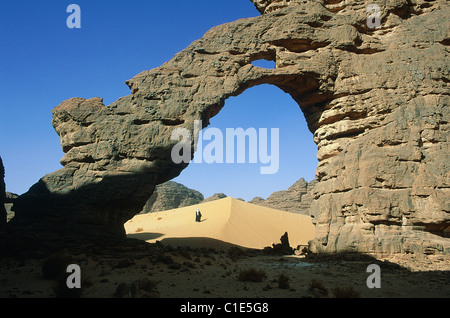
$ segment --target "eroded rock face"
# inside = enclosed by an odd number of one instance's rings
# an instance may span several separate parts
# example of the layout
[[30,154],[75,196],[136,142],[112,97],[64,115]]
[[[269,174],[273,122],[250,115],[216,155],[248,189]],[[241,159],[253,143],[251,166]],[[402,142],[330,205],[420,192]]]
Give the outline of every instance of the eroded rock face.
[[[210,118],[218,114],[228,97],[238,95],[250,87],[261,84],[272,84],[289,93],[302,109],[318,148],[317,184],[314,189],[311,213],[317,216],[317,238],[310,246],[318,252],[352,251],[393,253],[405,251],[407,246],[423,246],[423,240],[416,244],[418,230],[443,234],[450,225],[448,124],[449,114],[449,6],[445,0],[377,0],[381,10],[380,29],[370,29],[367,24],[367,1],[293,1],[297,4],[284,6],[277,1],[254,1],[263,16],[240,20],[215,27],[160,67],[140,73],[127,82],[132,93],[106,107],[100,98],[85,99],[75,98],[64,102],[53,110],[53,124],[66,154],[61,161],[64,168],[44,177],[15,203],[16,223],[34,226],[39,223],[47,228],[67,226],[69,230],[75,228],[82,234],[98,233],[99,226],[115,235],[124,233],[122,224],[141,210],[156,185],[175,177],[187,166],[171,162],[171,149],[177,142],[170,139],[173,129],[181,127],[194,131],[194,120],[203,120],[203,128],[208,126]],[[433,248],[439,252],[448,252],[448,240],[428,233],[429,243],[421,249]],[[275,70],[254,67],[251,62],[259,59],[276,61]]]
[[292,5],[299,5],[306,1],[300,0],[302,1],[288,0],[251,0],[254,4],[257,9],[261,14],[268,13],[272,12],[285,7]]
[[149,213],[169,210],[193,205],[202,202],[204,198],[203,194],[195,190],[190,189],[183,185],[172,181],[168,181],[155,187],[155,190],[150,198],[147,202],[142,212],[140,213]]
[[0,228],[4,227],[6,225],[7,221],[7,212],[5,208],[6,198],[6,188],[4,179],[5,175],[5,170],[3,164],[2,158],[0,156]]
[[[310,207],[312,200],[312,192],[317,181],[315,180],[308,183],[303,177],[286,190],[277,191],[273,193],[265,200],[263,198],[257,197],[250,201],[250,203],[269,207],[289,212],[307,215],[311,215]],[[314,221],[315,215],[313,215],[313,223]]]

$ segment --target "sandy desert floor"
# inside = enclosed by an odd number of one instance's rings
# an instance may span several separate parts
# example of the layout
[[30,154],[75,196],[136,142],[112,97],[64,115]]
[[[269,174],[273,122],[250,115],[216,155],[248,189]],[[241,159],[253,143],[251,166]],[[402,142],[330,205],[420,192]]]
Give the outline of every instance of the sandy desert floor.
[[[67,275],[60,278],[44,278],[43,271],[45,264],[66,268],[68,264],[78,264],[81,270],[81,288],[72,296],[87,298],[139,297],[180,298],[288,298],[292,299],[337,297],[386,298],[410,297],[429,298],[450,298],[450,256],[406,254],[377,259],[367,255],[350,254],[321,256],[315,255],[276,255],[265,253],[261,249],[279,241],[284,231],[289,232],[290,246],[303,245],[314,236],[314,229],[308,217],[256,206],[230,198],[200,205],[203,222],[195,223],[195,206],[176,210],[137,216],[125,225],[129,238],[123,244],[97,247],[96,242],[88,242],[85,247],[37,254],[36,258],[0,257],[0,298],[50,298],[67,296],[67,290],[57,288],[57,281],[65,283]],[[366,282],[371,273],[366,272],[370,264],[379,264],[381,288],[369,289]],[[259,275],[249,275],[251,268]],[[53,268],[53,273],[62,270]],[[51,260],[51,254],[58,255]],[[248,281],[255,277],[257,281]]]
[[[184,298],[260,298],[359,297],[422,297],[450,297],[450,258],[442,256],[426,256],[404,255],[379,260],[363,255],[304,256],[288,256],[266,255],[262,253],[238,248],[233,248],[227,251],[208,248],[192,248],[164,246],[160,244],[147,244],[149,245],[125,249],[120,252],[95,251],[72,253],[70,257],[70,263],[78,264],[81,268],[82,284],[79,296],[89,298],[137,297]],[[42,265],[46,259],[22,260],[11,258],[1,258],[0,263],[0,298],[43,298],[60,296],[55,288],[56,284],[55,280],[43,278]],[[378,264],[381,269],[381,289],[369,289],[365,283],[369,275],[366,270],[370,264]],[[239,280],[239,274],[251,268],[262,272],[266,275],[258,282]],[[133,293],[132,285],[140,281],[150,281],[152,286],[149,290],[144,288]],[[280,273],[287,277],[287,285],[279,287]],[[335,288],[352,292],[338,294]]]

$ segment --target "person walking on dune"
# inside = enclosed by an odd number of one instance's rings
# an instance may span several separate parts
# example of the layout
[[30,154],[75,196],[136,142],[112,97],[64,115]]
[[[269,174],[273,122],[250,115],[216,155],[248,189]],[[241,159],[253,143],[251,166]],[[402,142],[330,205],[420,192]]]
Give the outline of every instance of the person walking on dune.
[[197,222],[201,222],[201,219],[202,215],[199,209],[197,208],[196,214],[196,218],[195,221]]

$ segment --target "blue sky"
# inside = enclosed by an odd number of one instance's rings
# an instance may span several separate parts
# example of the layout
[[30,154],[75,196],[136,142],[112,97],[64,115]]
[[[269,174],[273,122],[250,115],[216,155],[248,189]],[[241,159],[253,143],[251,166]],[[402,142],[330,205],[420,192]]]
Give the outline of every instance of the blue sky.
[[[214,26],[242,18],[259,16],[250,0],[207,1],[203,0],[182,1],[124,0],[105,1],[97,0],[42,0],[38,1],[10,0],[0,0],[0,151],[6,170],[6,190],[20,194],[25,192],[44,175],[62,168],[59,162],[63,155],[58,137],[51,124],[51,110],[63,101],[73,97],[102,97],[106,106],[130,92],[124,82],[142,71],[158,67]],[[211,121],[211,126],[217,127],[225,132],[225,128],[280,128],[280,169],[276,175],[260,175],[260,164],[192,164],[174,180],[200,191],[207,197],[219,192],[249,200],[256,196],[266,197],[275,191],[286,189],[302,176],[309,181],[313,179],[317,164],[316,148],[299,107],[290,96],[273,86],[263,85],[248,90],[239,96],[228,99],[223,110]],[[81,29],[69,29],[66,24],[68,4],[79,4],[81,11]]]

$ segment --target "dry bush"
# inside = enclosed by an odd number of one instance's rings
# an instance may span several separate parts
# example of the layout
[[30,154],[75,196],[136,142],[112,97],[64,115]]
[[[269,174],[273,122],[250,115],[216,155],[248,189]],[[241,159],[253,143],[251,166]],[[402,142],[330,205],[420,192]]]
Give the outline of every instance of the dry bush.
[[157,286],[155,282],[147,278],[143,278],[143,279],[136,281],[129,284],[125,283],[122,283],[117,286],[114,296],[120,298],[159,298],[160,296]]
[[328,296],[328,292],[327,288],[323,285],[323,283],[315,279],[312,279],[309,285],[309,290],[314,293],[316,292],[320,294],[318,295],[324,296]]
[[339,298],[360,298],[360,293],[353,288],[354,287],[348,286],[350,287],[346,287],[340,288],[342,287],[337,287],[333,289],[333,293],[334,297]]
[[140,290],[141,297],[146,298],[159,298],[160,294],[158,290],[156,282],[147,278],[145,278],[138,281],[138,285]]
[[245,269],[247,270],[242,270],[239,274],[238,280],[240,281],[249,282],[260,282],[267,277],[266,272],[263,270],[258,270],[252,267],[253,268]]
[[281,273],[278,278],[278,288],[283,289],[288,289],[290,288],[289,281],[289,277],[285,274]]

